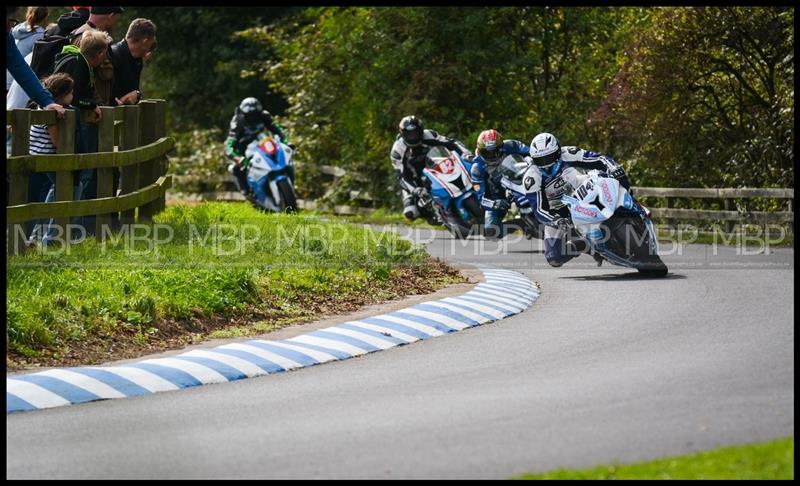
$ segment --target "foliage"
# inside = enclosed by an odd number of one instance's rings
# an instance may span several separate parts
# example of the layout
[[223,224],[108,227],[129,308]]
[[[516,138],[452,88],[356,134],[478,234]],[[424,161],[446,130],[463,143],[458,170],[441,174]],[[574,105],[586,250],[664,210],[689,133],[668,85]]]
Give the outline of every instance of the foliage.
[[278,22],[286,15],[297,10],[297,7],[226,7],[126,6],[113,32],[116,40],[122,39],[131,21],[140,17],[152,19],[156,24],[158,47],[151,60],[147,62],[142,74],[142,91],[146,97],[166,99],[169,105],[169,127],[179,131],[202,128],[216,128],[226,131],[234,109],[242,99],[248,96],[256,96],[271,112],[281,114],[286,106],[282,97],[274,94],[256,74],[247,70],[252,59],[270,55],[270,49],[243,42],[233,35],[236,31],[250,27]]
[[627,58],[610,88],[608,98],[597,114],[597,121],[605,122],[609,137],[621,151],[636,161],[634,175],[653,184],[670,186],[793,187],[794,110],[793,105],[793,9],[769,7],[689,8],[654,9],[650,27],[642,31],[627,53]]
[[462,140],[470,147],[480,130],[496,126],[506,137],[528,141],[541,130],[555,133],[565,145],[578,145],[609,154],[631,170],[636,185],[698,186],[709,185],[793,186],[793,11],[775,8],[569,8],[545,7],[481,8],[424,7],[420,8],[333,8],[305,9],[281,24],[247,29],[238,36],[275,49],[275,58],[257,61],[272,89],[287,96],[290,131],[314,163],[336,165],[371,178],[366,184],[344,178],[330,195],[345,203],[350,190],[366,189],[384,204],[397,204],[396,187],[388,156],[399,118],[411,112],[420,116],[428,127]]

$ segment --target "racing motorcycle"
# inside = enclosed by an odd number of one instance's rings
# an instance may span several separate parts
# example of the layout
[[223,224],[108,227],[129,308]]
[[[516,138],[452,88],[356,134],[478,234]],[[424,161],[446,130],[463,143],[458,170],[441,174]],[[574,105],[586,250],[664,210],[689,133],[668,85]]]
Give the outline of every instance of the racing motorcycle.
[[440,220],[456,239],[463,239],[481,229],[484,223],[484,213],[479,203],[470,173],[471,164],[461,159],[457,154],[442,147],[438,146],[430,148],[426,157],[426,166],[422,171],[428,182],[428,189],[432,202],[432,206]]
[[257,208],[272,212],[293,212],[297,210],[297,200],[294,188],[292,158],[294,150],[268,134],[262,133],[247,146],[245,153],[248,168],[247,181],[255,196],[255,204]]
[[637,269],[640,273],[661,278],[667,274],[668,269],[659,256],[656,231],[649,214],[616,179],[605,177],[603,173],[593,170],[586,174],[586,179],[569,195],[563,195],[561,199],[569,210],[574,227],[593,249],[612,264]]
[[522,157],[516,154],[508,154],[501,162],[497,170],[502,176],[501,181],[501,185],[507,190],[509,202],[514,203],[517,207],[519,217],[525,237],[529,239],[533,238],[544,239],[544,225],[535,218],[530,202],[526,196],[522,184],[523,175],[529,167],[528,163],[522,160]]

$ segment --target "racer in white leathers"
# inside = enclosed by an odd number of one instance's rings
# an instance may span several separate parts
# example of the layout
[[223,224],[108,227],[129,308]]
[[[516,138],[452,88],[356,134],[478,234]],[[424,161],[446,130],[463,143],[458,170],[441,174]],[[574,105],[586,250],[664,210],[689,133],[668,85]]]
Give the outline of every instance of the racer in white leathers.
[[[550,266],[559,267],[582,252],[586,253],[590,251],[588,243],[581,238],[569,239],[571,224],[570,215],[568,209],[561,200],[561,195],[570,194],[589,177],[585,174],[590,170],[599,170],[616,179],[628,190],[630,186],[625,170],[610,157],[573,146],[562,147],[554,135],[547,133],[539,133],[530,143],[530,156],[533,163],[523,176],[523,184],[537,219],[546,225],[544,236],[545,257]],[[593,254],[599,266],[603,257]]]
[[404,207],[403,212],[405,217],[412,220],[418,218],[420,214],[416,201],[426,190],[426,184],[427,178],[421,172],[426,166],[426,156],[431,147],[438,146],[443,146],[448,149],[455,151],[461,156],[471,160],[472,154],[463,143],[457,140],[443,136],[432,130],[424,128],[421,121],[415,116],[411,115],[403,118],[398,126],[400,130],[390,152],[390,157],[393,167],[397,172],[398,180],[401,187]]

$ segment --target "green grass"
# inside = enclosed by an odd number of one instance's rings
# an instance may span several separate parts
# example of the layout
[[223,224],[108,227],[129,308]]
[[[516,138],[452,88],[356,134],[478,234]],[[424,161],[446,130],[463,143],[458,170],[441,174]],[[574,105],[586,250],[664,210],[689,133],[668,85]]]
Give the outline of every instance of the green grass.
[[[7,348],[11,356],[27,357],[34,362],[44,352],[57,357],[88,341],[99,342],[126,335],[140,344],[178,332],[204,333],[203,319],[248,317],[230,329],[229,336],[268,329],[274,322],[282,325],[310,318],[321,310],[335,310],[339,302],[397,298],[399,294],[391,279],[409,267],[422,276],[429,267],[430,259],[424,251],[390,233],[377,234],[364,227],[302,214],[296,215],[264,214],[243,203],[207,203],[194,206],[172,205],[156,217],[155,225],[143,226],[126,236],[139,235],[138,242],[122,236],[102,244],[92,239],[65,249],[38,249],[7,259]],[[432,286],[449,284],[437,274]],[[159,239],[142,237],[149,231]],[[262,322],[249,327],[248,321]]]
[[402,213],[393,212],[382,208],[380,208],[367,215],[355,215],[341,217],[347,221],[353,223],[377,225],[404,225],[408,226],[429,228],[443,230],[444,226],[431,226],[422,218],[418,218],[414,220],[409,220],[404,217]]
[[721,448],[694,454],[674,457],[627,465],[617,465],[599,466],[584,470],[561,469],[544,473],[529,473],[513,479],[794,479],[794,439],[792,437],[763,443]]

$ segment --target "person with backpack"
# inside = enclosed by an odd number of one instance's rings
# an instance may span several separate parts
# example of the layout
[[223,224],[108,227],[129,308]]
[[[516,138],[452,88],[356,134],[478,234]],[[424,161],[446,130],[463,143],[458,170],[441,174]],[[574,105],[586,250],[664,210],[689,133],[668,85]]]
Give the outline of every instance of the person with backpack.
[[[45,28],[49,15],[49,11],[47,7],[40,6],[36,7],[28,7],[26,15],[26,21],[15,26],[11,32],[17,47],[23,57],[25,57],[32,52],[35,41],[44,36]],[[7,94],[13,81],[11,74],[7,70],[7,82],[6,84]]]

